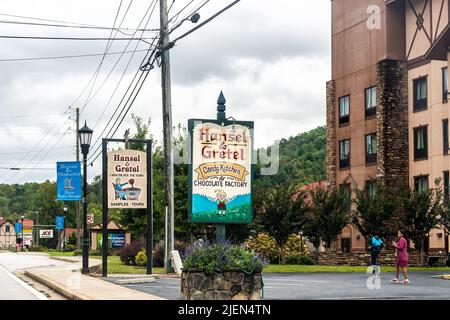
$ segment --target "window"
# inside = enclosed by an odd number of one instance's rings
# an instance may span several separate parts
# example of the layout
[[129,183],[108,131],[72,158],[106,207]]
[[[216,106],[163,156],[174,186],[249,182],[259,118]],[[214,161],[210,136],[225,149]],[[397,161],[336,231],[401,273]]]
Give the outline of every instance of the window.
[[5,233],[8,233],[6,234],[10,233],[10,226],[11,225],[7,224],[5,226]]
[[426,126],[424,127],[419,127],[414,129],[414,160],[418,160],[427,159],[428,155],[428,145],[427,132],[427,128]]
[[443,87],[442,93],[443,97],[442,98],[443,102],[447,102],[448,100],[448,68],[443,68],[442,71],[442,89]]
[[428,177],[429,176],[420,176],[414,178],[415,184],[415,191],[419,193],[425,192],[429,190]]
[[376,88],[375,86],[365,90],[365,116],[368,117],[376,115],[376,102],[377,104],[376,97]]
[[414,80],[413,84],[414,88],[414,111],[420,111],[427,108],[427,77],[424,77]]
[[341,238],[341,246],[342,252],[350,252],[351,250],[351,239],[347,238],[343,238],[342,240]]
[[449,171],[445,171],[443,172],[444,180],[444,200],[447,204],[448,203],[450,199],[450,175]]
[[350,165],[350,140],[344,140],[339,142],[339,159],[340,167],[341,169],[346,168],[348,168]]
[[376,181],[370,180],[372,181],[366,181],[366,190],[369,196],[373,199],[375,197],[377,189]]
[[448,155],[449,149],[449,144],[448,123],[448,119],[444,119],[442,122],[443,128],[443,153],[444,155]]
[[377,141],[376,134],[368,134],[370,135],[366,135],[365,143],[366,149],[366,164],[375,164],[377,161]]
[[339,124],[344,124],[349,123],[350,119],[350,96],[345,96],[340,98],[339,99]]

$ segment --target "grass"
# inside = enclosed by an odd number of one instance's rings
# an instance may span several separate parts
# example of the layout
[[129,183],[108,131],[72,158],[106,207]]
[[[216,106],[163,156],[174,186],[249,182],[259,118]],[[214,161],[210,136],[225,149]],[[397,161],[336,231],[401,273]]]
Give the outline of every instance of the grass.
[[[312,265],[269,265],[264,269],[263,273],[288,273],[292,272],[299,273],[364,273],[367,271],[367,267],[361,266],[334,266]],[[411,267],[407,269],[410,271],[445,271],[450,272],[450,268],[446,267],[438,268],[416,267]],[[395,267],[389,266],[381,266],[381,272],[395,272]]]

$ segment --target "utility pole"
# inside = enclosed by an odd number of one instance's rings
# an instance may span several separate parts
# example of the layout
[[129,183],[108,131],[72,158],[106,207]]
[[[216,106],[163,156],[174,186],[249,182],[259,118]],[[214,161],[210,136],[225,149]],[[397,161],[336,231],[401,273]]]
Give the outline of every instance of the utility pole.
[[[79,162],[80,160],[80,151],[79,132],[79,121],[80,119],[79,108],[76,108],[76,161]],[[77,236],[77,240],[76,245],[77,243],[77,248],[80,249],[81,243],[80,221],[80,202],[76,200],[76,220]]]
[[[162,49],[160,53],[161,55],[161,61],[162,101],[163,126],[164,144],[165,174],[165,219],[166,225],[164,265],[167,273],[173,270],[170,257],[170,252],[174,250],[174,184],[172,138],[172,121],[171,98],[170,62],[170,57],[169,50]],[[167,0],[160,0],[160,48],[165,48],[169,45],[168,26],[168,17]]]

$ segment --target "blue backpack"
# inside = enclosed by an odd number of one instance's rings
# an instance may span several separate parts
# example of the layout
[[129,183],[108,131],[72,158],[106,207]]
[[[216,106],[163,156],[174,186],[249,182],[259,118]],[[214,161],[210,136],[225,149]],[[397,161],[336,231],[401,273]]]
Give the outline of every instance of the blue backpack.
[[373,236],[372,239],[372,247],[375,247],[373,248],[379,247],[381,250],[383,247],[383,241],[377,236]]

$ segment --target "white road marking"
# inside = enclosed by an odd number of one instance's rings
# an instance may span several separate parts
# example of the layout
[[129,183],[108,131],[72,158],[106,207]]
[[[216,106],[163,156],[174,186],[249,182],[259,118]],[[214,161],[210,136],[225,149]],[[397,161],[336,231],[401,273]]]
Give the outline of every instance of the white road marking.
[[32,293],[35,296],[40,300],[49,300],[45,295],[33,288],[23,281],[17,277],[1,265],[0,264],[0,269],[6,273],[4,274],[6,274],[14,280],[25,289]]

